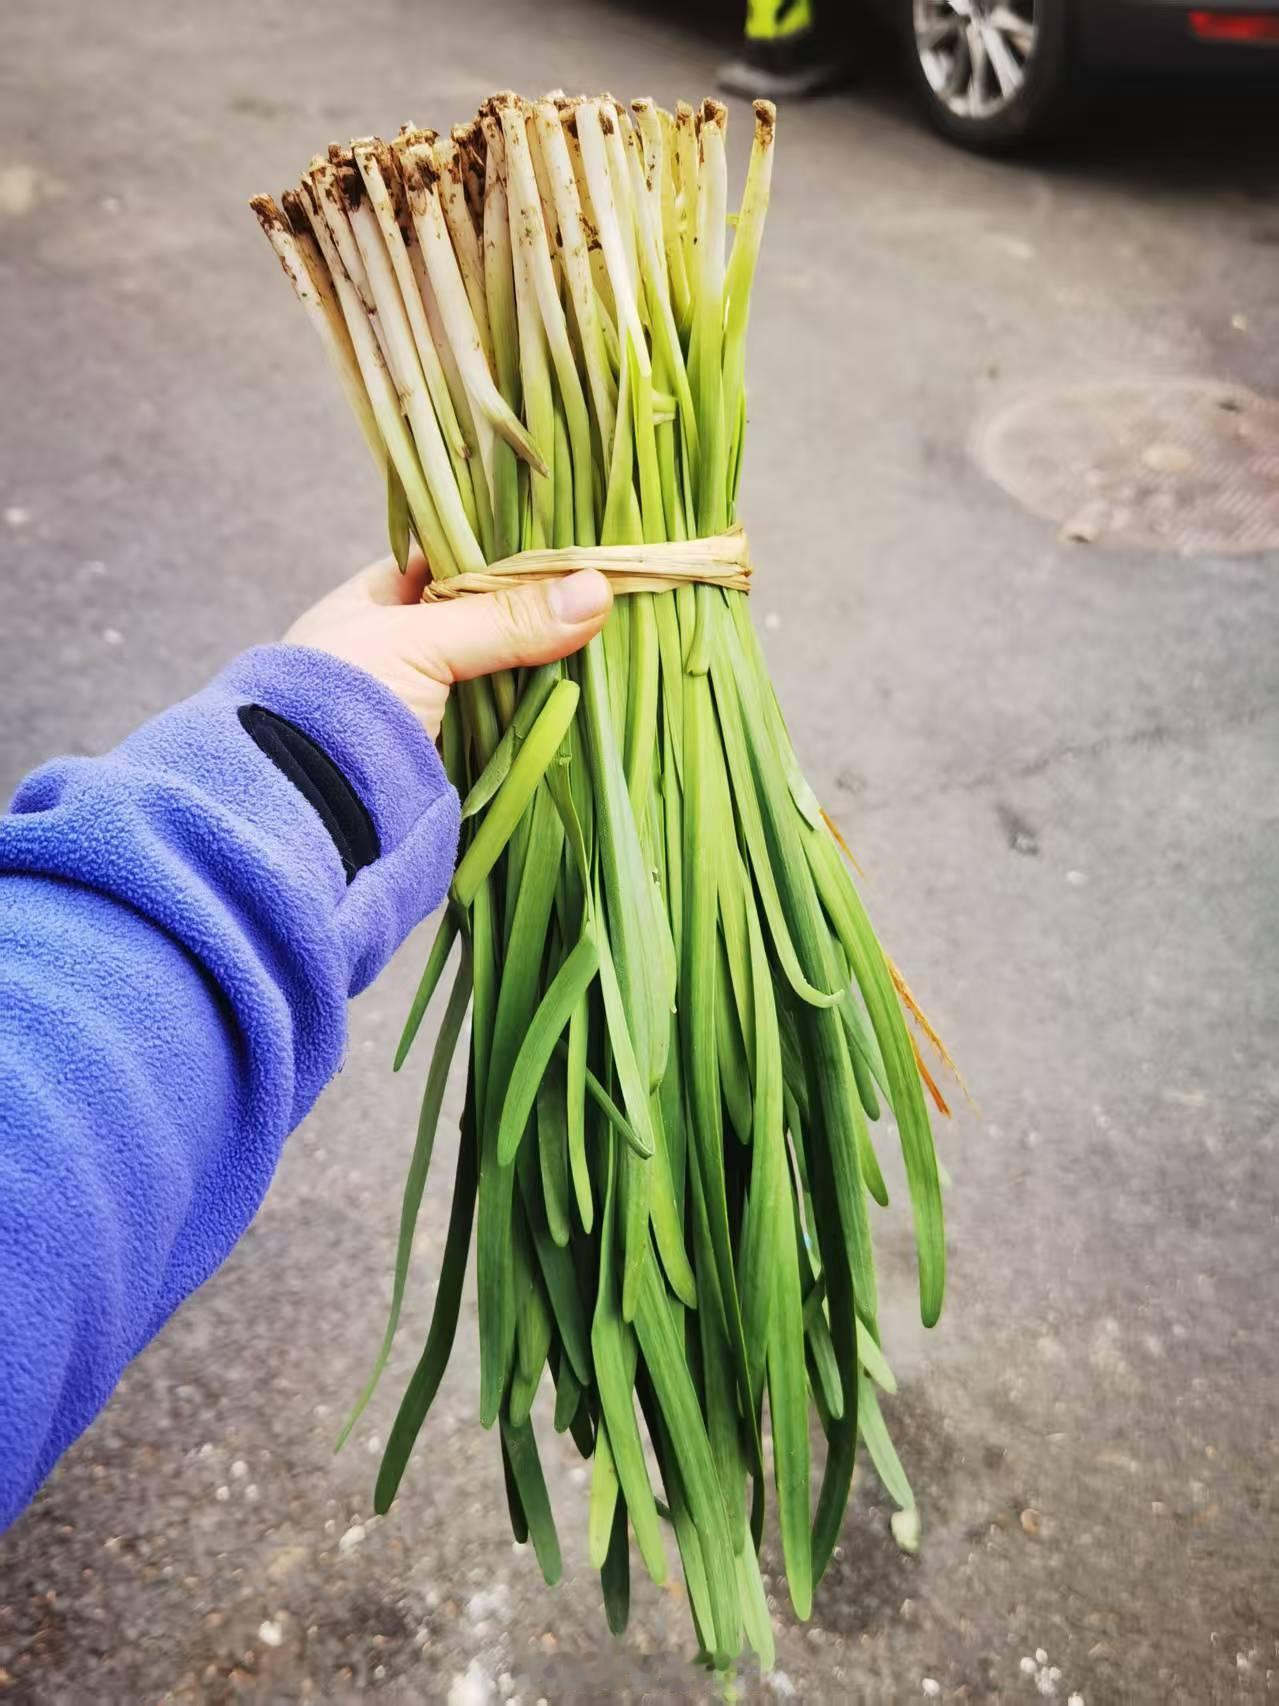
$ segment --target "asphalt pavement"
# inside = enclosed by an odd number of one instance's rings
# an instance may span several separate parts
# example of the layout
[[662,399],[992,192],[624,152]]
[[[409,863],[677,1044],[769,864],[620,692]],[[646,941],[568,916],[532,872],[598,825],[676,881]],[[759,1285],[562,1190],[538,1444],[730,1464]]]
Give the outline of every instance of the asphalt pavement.
[[[1028,510],[989,479],[973,450],[991,416],[1035,387],[1182,378],[1279,397],[1279,145],[1233,101],[1184,104],[1156,90],[1107,106],[1065,152],[1016,165],[965,158],[923,131],[888,68],[860,92],[785,111],[750,347],[751,420],[743,502],[759,570],[754,606],[799,755],[867,870],[866,896],[885,940],[963,1066],[973,1097],[942,1132],[953,1279],[941,1326],[919,1327],[902,1191],[878,1224],[888,1346],[903,1388],[887,1410],[924,1513],[919,1555],[901,1552],[869,1470],[808,1627],[790,1621],[779,1589],[778,1672],[738,1683],[748,1699],[1207,1702],[1279,1692],[1276,999],[1279,994],[1279,554],[1126,549]],[[59,751],[99,752],[381,549],[382,502],[339,395],[245,203],[287,183],[329,138],[465,117],[492,88],[601,87],[671,100],[709,90],[719,44],[636,4],[235,0],[216,6],[136,0],[126,9],[47,0],[6,17],[0,54],[0,679],[0,784]],[[631,1634],[611,1640],[585,1554],[585,1477],[570,1448],[546,1434],[567,1577],[553,1592],[509,1538],[496,1443],[477,1426],[473,1295],[442,1399],[391,1516],[370,1516],[376,1454],[429,1315],[448,1199],[428,1202],[405,1324],[387,1383],[343,1455],[330,1448],[380,1335],[419,1082],[389,1074],[390,1051],[428,940],[421,932],[353,1010],[347,1065],[288,1149],[263,1213],[221,1273],[175,1317],[0,1547],[0,1698],[37,1703],[274,1701],[714,1701],[724,1690],[694,1670],[682,1589],[637,1588]],[[748,124],[733,107],[738,170]]]

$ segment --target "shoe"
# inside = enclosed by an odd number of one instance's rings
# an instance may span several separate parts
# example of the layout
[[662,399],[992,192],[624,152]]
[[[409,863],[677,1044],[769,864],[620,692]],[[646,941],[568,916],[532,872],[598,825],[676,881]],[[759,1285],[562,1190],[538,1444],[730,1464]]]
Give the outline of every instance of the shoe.
[[747,38],[743,56],[720,67],[716,77],[721,91],[744,98],[787,99],[810,97],[847,85],[852,79],[852,62],[847,52],[822,39],[816,31],[807,29],[771,39]]

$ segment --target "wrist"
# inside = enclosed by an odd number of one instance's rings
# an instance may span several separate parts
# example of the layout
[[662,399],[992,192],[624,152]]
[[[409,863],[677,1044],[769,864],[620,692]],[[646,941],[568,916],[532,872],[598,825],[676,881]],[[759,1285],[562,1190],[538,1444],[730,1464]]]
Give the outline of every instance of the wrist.
[[397,694],[365,670],[326,651],[288,642],[251,649],[232,662],[215,683],[246,703],[257,705],[298,728],[335,766],[369,816],[381,855],[392,853],[438,799],[452,792],[435,746],[418,719]]

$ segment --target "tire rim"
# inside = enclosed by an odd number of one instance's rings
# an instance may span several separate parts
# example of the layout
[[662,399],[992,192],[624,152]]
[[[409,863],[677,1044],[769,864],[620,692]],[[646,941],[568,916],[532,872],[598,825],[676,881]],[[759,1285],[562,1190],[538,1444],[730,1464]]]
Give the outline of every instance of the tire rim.
[[1008,108],[1022,92],[1036,45],[1035,0],[913,0],[914,35],[919,62],[934,96],[956,117],[987,120]]

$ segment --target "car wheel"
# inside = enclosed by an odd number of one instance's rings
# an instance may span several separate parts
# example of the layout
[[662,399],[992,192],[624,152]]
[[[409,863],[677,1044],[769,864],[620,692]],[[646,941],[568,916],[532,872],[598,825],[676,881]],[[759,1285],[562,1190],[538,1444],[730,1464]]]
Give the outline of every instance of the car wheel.
[[1063,113],[1070,72],[1066,0],[904,0],[907,55],[912,78],[932,124],[951,140],[986,152],[1010,149],[1050,129]]

